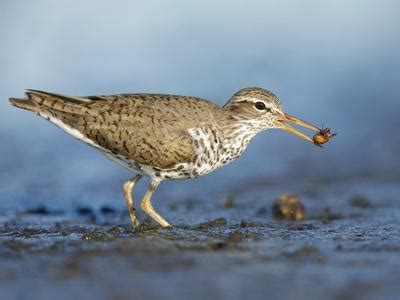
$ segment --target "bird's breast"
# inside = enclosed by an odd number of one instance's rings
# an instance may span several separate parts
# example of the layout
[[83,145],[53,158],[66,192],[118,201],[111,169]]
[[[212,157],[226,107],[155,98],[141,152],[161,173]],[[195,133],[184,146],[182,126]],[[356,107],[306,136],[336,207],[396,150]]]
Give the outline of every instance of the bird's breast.
[[208,173],[238,158],[245,150],[252,137],[251,135],[242,135],[238,134],[232,135],[225,135],[225,132],[220,127],[206,126],[199,126],[188,130],[188,131],[192,139],[193,147],[195,151],[195,154],[191,162],[191,175],[194,177],[200,176]]

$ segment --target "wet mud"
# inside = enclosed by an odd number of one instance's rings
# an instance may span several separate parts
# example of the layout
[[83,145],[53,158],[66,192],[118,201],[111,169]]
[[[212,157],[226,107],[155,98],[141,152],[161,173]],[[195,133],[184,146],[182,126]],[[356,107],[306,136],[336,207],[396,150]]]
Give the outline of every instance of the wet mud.
[[[278,179],[274,185],[268,181],[255,187],[243,184],[244,193],[237,192],[222,199],[203,201],[186,199],[173,203],[158,204],[163,215],[174,224],[173,228],[164,229],[141,216],[144,221],[138,228],[132,229],[124,206],[78,206],[71,210],[51,209],[43,205],[0,215],[0,290],[4,299],[70,299],[74,296],[87,299],[261,299],[269,298],[292,299],[394,299],[399,295],[400,241],[400,187],[395,180],[372,181],[356,178],[357,184],[349,186],[348,182],[330,181],[309,193],[315,182],[298,182],[291,185],[285,184],[285,191]],[[276,217],[277,203],[272,203],[287,191],[293,194],[297,201],[281,201],[277,204],[290,204],[307,211],[301,218]]]

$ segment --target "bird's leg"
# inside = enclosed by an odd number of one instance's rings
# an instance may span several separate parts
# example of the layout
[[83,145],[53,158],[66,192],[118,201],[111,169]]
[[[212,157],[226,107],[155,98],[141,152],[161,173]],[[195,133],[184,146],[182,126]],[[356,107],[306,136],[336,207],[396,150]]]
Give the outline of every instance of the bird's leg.
[[154,181],[151,181],[148,189],[141,203],[141,207],[145,213],[147,213],[149,216],[163,227],[171,227],[171,225],[163,218],[156,212],[151,203],[151,197],[157,187],[159,183],[159,181],[152,180]]
[[134,228],[140,225],[139,219],[138,218],[136,214],[136,210],[134,204],[134,202],[132,196],[132,190],[134,186],[142,177],[142,175],[136,175],[125,183],[123,187],[124,191],[124,195],[128,209],[129,214],[131,219],[132,225]]

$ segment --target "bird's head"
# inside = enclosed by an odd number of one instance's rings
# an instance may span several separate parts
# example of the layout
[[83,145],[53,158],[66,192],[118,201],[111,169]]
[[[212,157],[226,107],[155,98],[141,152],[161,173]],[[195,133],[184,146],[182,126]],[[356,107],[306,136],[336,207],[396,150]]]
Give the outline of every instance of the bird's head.
[[278,98],[271,92],[261,88],[254,87],[250,88],[245,88],[240,90],[232,96],[230,100],[225,104],[224,109],[229,111],[231,118],[240,122],[251,126],[256,132],[274,128],[286,130],[312,143],[314,143],[312,139],[306,135],[289,125],[288,123],[293,123],[310,129],[318,132],[321,130],[313,125],[285,113],[283,108]]

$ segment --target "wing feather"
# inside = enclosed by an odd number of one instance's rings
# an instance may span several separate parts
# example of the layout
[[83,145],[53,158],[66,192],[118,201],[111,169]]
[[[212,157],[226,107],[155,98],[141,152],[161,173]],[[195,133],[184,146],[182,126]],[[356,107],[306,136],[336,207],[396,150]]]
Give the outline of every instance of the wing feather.
[[84,141],[89,140],[110,152],[122,155],[138,163],[149,165],[164,169],[172,168],[177,163],[190,162],[195,155],[191,137],[187,129],[199,127],[206,122],[213,122],[214,116],[212,112],[218,107],[211,102],[200,98],[155,94],[127,94],[103,96],[74,97],[37,90],[27,90],[27,98],[42,115],[51,115],[53,120],[59,121],[76,131],[81,133]]

